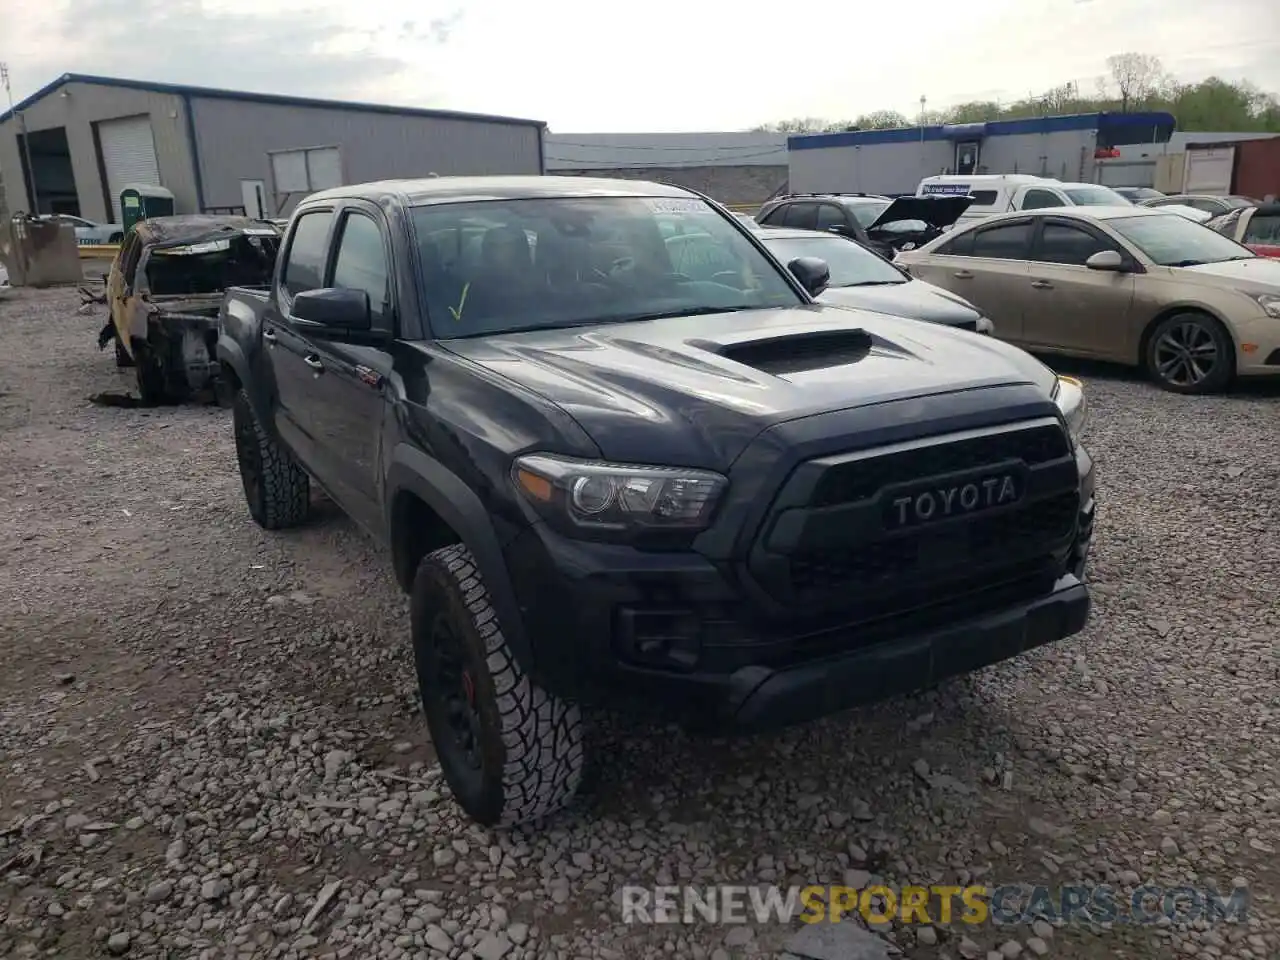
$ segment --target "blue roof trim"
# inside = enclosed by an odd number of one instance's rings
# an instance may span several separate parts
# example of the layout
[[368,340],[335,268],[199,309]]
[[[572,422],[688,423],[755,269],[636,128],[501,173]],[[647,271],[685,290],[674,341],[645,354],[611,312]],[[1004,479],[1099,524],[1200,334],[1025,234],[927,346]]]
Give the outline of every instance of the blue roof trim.
[[414,116],[511,124],[546,128],[546,122],[537,120],[439,109],[407,107],[260,93],[72,73],[66,73],[16,104],[13,109],[0,112],[0,124],[15,114],[24,110],[68,83],[81,83],[120,87],[158,93],[165,93],[187,98],[221,99],[288,106],[334,109],[405,116]]
[[[1176,123],[1172,114],[1161,112],[1144,113],[1097,113],[992,121],[985,123],[985,136],[1021,135],[1095,129],[1106,130],[1126,127],[1151,126],[1171,134]],[[836,147],[953,140],[958,125],[930,125],[932,126],[788,136],[788,150],[822,149]]]

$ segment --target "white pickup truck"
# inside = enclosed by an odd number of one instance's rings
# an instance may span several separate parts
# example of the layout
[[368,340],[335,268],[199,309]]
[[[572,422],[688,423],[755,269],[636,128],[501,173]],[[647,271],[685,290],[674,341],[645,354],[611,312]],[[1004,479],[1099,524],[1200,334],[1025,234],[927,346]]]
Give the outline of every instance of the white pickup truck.
[[917,190],[917,196],[972,196],[974,201],[961,217],[960,223],[1012,211],[1064,206],[1129,206],[1132,202],[1110,188],[1099,184],[1068,182],[1028,175],[1009,174],[1005,175],[939,175],[922,179]]

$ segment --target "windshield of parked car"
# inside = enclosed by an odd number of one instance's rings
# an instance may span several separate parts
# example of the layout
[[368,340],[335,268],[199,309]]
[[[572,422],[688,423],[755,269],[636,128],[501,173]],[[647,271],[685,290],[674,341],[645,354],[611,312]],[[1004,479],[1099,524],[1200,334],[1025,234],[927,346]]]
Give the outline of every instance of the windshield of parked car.
[[875,221],[892,204],[888,201],[874,201],[853,203],[848,205],[856,220],[864,229]]
[[1204,225],[1174,213],[1164,213],[1159,215],[1123,217],[1107,220],[1108,225],[1159,265],[1177,267],[1222,262],[1229,260],[1254,258],[1254,254],[1243,246]]
[[1220,198],[1228,207],[1234,209],[1257,205],[1259,201],[1246,197],[1229,196]]
[[544,198],[435,204],[414,208],[412,215],[430,321],[436,336],[445,338],[786,306],[804,303],[801,295],[731,220],[700,199],[688,197],[625,197]]
[[775,237],[761,238],[767,248],[785,264],[802,257],[812,257],[824,260],[830,268],[830,287],[843,287],[899,284],[909,282],[897,269],[883,259],[850,240],[837,237],[826,237],[820,235],[810,238]]
[[1064,188],[1064,192],[1075,205],[1084,206],[1123,206],[1132,204],[1129,199],[1109,188],[1100,187],[1072,187]]

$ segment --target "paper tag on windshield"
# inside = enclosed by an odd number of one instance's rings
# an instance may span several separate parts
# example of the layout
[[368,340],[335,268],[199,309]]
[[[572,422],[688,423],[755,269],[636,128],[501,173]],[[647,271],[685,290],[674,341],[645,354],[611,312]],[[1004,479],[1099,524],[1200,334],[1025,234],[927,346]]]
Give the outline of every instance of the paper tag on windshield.
[[706,208],[702,201],[690,198],[645,198],[645,203],[653,213],[694,213],[704,211]]

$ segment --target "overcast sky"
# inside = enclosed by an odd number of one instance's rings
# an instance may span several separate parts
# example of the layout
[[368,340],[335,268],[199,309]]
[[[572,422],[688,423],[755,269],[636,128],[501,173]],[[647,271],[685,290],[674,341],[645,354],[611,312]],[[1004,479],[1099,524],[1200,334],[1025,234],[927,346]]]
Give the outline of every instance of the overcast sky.
[[989,0],[901,3],[812,0],[792,4],[681,0],[651,0],[641,5],[559,0],[137,0],[0,0],[0,57],[10,64],[15,101],[67,71],[300,95],[469,110],[544,119],[554,132],[699,131],[744,129],[761,122],[805,115],[841,119],[884,107],[915,116],[922,94],[933,109],[972,99],[1015,99],[1072,80],[1090,95],[1110,53],[1128,51],[1157,54],[1179,79],[1194,80],[1213,73],[1280,92],[1280,2],[1274,0]]

